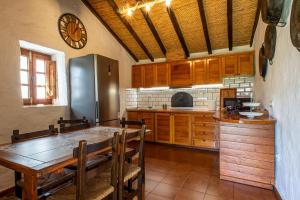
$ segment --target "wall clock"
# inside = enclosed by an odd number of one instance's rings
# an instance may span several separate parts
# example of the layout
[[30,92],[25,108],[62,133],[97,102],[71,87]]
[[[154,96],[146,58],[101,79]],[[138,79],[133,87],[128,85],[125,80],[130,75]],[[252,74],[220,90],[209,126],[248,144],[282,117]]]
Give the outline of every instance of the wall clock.
[[81,20],[74,15],[69,13],[68,13],[61,15],[58,21],[58,26],[60,34],[63,40],[71,47],[75,49],[80,49],[84,47],[86,45],[87,41],[87,33],[85,28]]

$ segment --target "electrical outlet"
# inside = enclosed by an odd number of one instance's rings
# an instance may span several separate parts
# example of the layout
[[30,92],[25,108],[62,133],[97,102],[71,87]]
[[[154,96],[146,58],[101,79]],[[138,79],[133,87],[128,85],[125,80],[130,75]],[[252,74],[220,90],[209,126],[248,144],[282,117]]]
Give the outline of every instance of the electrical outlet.
[[277,153],[275,157],[276,157],[276,161],[279,162],[281,161],[281,157],[279,153]]

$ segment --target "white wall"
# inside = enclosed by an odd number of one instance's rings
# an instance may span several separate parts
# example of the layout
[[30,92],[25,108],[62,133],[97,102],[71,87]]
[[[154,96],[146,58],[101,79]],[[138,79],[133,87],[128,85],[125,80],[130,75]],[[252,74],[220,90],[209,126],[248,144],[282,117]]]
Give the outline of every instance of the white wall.
[[[119,60],[120,74],[121,97],[124,97],[124,89],[130,87],[130,83],[131,77],[130,68],[134,61],[121,46],[88,9],[83,4],[80,0],[25,0],[27,1],[13,0],[10,1],[0,0],[0,16],[1,20],[0,39],[1,48],[0,49],[0,110],[1,114],[0,119],[0,144],[10,141],[10,135],[13,129],[21,129],[22,131],[37,130],[47,128],[48,124],[55,123],[59,116],[66,116],[68,108],[63,106],[59,107],[29,108],[23,108],[22,106],[19,82],[19,59],[20,53],[19,44],[19,40],[23,40],[61,51],[65,52],[67,62],[69,58],[93,53],[100,54],[114,59]],[[79,17],[86,27],[88,35],[88,41],[86,46],[81,50],[76,50],[69,47],[60,37],[57,26],[57,21],[60,15],[68,12],[72,13]],[[121,99],[123,109],[125,100]]]
[[276,186],[283,199],[288,200],[298,200],[300,197],[300,144],[300,118],[299,120],[300,112],[300,53],[292,45],[290,38],[290,34],[289,17],[287,18],[288,25],[283,28],[277,28],[277,40],[276,51],[273,65],[269,67],[266,82],[263,82],[261,77],[258,74],[258,59],[259,49],[263,42],[266,25],[260,20],[256,34],[255,43],[257,73],[256,74],[254,88],[256,99],[263,102],[270,108],[268,105],[273,101],[272,112],[277,121],[276,130],[276,153],[277,157],[276,162]]

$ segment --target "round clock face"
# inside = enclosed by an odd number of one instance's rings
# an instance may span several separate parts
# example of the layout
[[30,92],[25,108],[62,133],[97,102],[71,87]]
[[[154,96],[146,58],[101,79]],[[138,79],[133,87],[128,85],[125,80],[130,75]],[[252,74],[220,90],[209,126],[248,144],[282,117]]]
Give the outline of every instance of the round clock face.
[[87,41],[87,33],[85,28],[82,22],[75,15],[67,13],[68,14],[64,14],[59,18],[58,25],[59,31],[62,38],[69,46],[76,49],[80,49],[84,47],[86,45]]

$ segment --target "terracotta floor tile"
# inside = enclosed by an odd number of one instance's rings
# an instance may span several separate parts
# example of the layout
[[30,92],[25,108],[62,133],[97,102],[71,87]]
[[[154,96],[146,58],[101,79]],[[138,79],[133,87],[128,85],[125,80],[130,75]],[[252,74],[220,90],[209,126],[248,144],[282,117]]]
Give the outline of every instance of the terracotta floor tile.
[[195,191],[182,188],[183,189],[179,190],[175,197],[175,200],[202,200],[204,199],[204,195],[206,194],[199,192],[197,192]]
[[146,197],[146,200],[172,200],[172,198],[163,197],[158,195],[152,194],[151,193],[147,195],[149,196]]
[[233,197],[234,191],[233,193],[234,188],[233,183],[228,181],[218,180],[213,181],[212,183],[211,179],[207,189],[206,194],[207,194],[215,196],[220,197],[227,199],[233,199]]
[[159,183],[158,181],[154,181],[150,179],[146,179],[145,182],[145,191],[148,192],[152,192],[154,189]]
[[155,171],[150,170],[146,170],[145,173],[146,180],[147,179],[149,179],[154,181],[161,182],[162,180],[166,175],[167,174]]
[[200,174],[192,172],[189,176],[185,182],[183,186],[183,188],[192,190],[204,193],[206,192],[209,181],[209,176],[207,175]]
[[180,189],[181,188],[177,187],[167,184],[163,183],[161,183],[150,193],[152,194],[173,199],[175,198],[175,196]]
[[233,200],[233,198],[229,198],[229,199],[225,197],[220,197],[207,194],[205,194],[204,200]]
[[234,184],[234,199],[237,200],[276,200],[274,193],[270,190],[268,190],[251,186],[235,183]]
[[188,178],[186,174],[177,174],[171,173],[169,174],[165,177],[164,178],[161,182],[164,183],[178,187],[180,187],[181,188],[186,180]]

